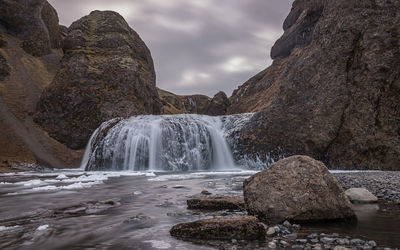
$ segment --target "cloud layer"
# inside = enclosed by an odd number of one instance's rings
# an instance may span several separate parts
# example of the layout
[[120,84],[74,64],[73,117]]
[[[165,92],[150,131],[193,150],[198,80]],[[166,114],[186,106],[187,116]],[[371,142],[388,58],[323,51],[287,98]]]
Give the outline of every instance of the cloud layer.
[[142,38],[151,50],[155,65],[157,77],[157,86],[178,94],[204,94],[212,96],[222,89],[229,96],[236,87],[244,82],[249,78],[270,65],[271,61],[269,53],[273,44],[283,32],[282,27],[283,20],[289,12],[293,0],[146,0],[67,0],[48,0],[56,8],[62,24],[68,26],[74,21],[94,10],[113,10],[119,12]]

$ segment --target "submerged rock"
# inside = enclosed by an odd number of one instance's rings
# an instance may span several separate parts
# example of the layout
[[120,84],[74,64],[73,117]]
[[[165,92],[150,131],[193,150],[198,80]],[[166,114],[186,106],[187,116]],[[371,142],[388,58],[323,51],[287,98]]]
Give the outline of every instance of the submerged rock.
[[379,199],[366,189],[364,188],[352,188],[345,191],[346,196],[348,197],[351,202],[356,203],[376,203],[378,200]]
[[119,14],[111,11],[94,11],[88,15],[73,23],[69,28],[67,36],[64,41],[64,50],[65,54],[62,60],[61,67],[50,86],[43,92],[37,106],[37,111],[35,115],[35,121],[48,131],[49,135],[73,149],[81,149],[85,147],[93,131],[103,122],[118,117],[128,117],[141,114],[161,114],[161,103],[155,85],[155,74],[152,57],[148,48],[138,35]]
[[197,209],[214,210],[235,209],[243,209],[244,207],[244,199],[241,197],[212,197],[208,198],[195,198],[187,200],[187,204],[189,209]]
[[170,231],[170,235],[181,238],[189,238],[213,240],[229,240],[233,239],[242,240],[254,240],[258,239],[260,240],[265,239],[265,229],[262,223],[259,222],[257,218],[249,216],[245,217],[233,218],[224,219],[226,218],[208,219],[200,220],[193,222],[175,225]]
[[244,196],[246,208],[249,214],[256,216],[265,223],[279,223],[285,220],[300,222],[325,221],[336,220],[352,220],[356,219],[352,205],[345,194],[335,177],[331,174],[323,163],[306,156],[293,156],[277,162],[269,169],[256,174],[244,181]]

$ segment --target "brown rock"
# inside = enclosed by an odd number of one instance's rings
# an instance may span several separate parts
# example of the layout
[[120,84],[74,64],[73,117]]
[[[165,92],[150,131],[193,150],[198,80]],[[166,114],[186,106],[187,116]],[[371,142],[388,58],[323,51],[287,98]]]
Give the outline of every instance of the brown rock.
[[400,18],[397,11],[400,7],[400,1],[377,1],[345,0],[331,1],[315,0],[311,1],[297,0],[284,24],[285,34],[277,41],[271,54],[275,59],[273,65],[237,89],[230,99],[232,103],[228,113],[259,111],[241,132],[238,150],[243,154],[254,154],[265,160],[268,155],[277,161],[282,155],[305,154],[324,161],[332,168],[355,169],[375,169],[398,170],[400,159],[400,83]]
[[334,176],[331,174],[323,163],[306,156],[293,156],[277,162],[269,169],[256,174],[244,181],[244,196],[246,208],[249,214],[256,216],[265,223],[280,223],[286,220],[297,222],[308,222],[338,220],[353,220],[356,218],[352,205],[346,196],[342,188]]
[[230,104],[230,102],[228,98],[225,93],[221,91],[214,96],[209,105],[206,112],[207,115],[217,116],[220,115],[225,115],[227,111]]
[[170,235],[181,238],[191,238],[213,240],[228,240],[232,239],[245,240],[254,240],[258,239],[261,240],[265,239],[265,229],[262,223],[259,222],[256,217],[246,216],[248,217],[232,218],[225,218],[199,220],[194,222],[180,224],[176,225],[170,230]]
[[167,91],[158,88],[158,92],[163,104],[163,114],[205,114],[211,101],[210,97],[203,95],[177,95]]
[[[0,61],[0,68],[4,69],[3,65],[10,69],[2,72],[6,72],[6,76],[2,73],[0,83],[0,162],[4,160],[15,165],[23,165],[39,163],[42,166],[47,166],[57,168],[78,167],[83,153],[84,152],[71,150],[55,140],[49,137],[47,133],[41,129],[31,120],[39,97],[44,88],[50,84],[60,66],[60,61],[62,56],[60,50],[54,50],[49,54],[44,56],[38,57],[33,56],[25,50],[21,48],[21,34],[16,32],[12,27],[7,27],[3,21],[0,27],[1,40],[3,40],[5,45],[0,50],[0,57],[5,59]],[[4,8],[3,3],[7,5],[6,1],[2,1],[0,5],[0,10]],[[2,168],[6,171],[13,170],[9,168]],[[7,60],[6,64],[2,64]]]
[[243,197],[212,197],[208,198],[195,198],[187,200],[187,204],[189,209],[195,209],[214,210],[235,209],[243,209],[244,207],[244,201]]
[[10,75],[11,68],[10,67],[7,62],[7,61],[1,53],[0,54],[0,81],[3,81],[6,77]]
[[60,48],[60,42],[61,38],[58,29],[58,18],[56,12],[46,0],[2,0],[0,7],[0,20],[11,34],[15,34],[22,39],[21,47],[28,53],[35,56],[41,56],[50,54],[52,48]]
[[117,13],[109,11],[94,11],[89,15],[82,18],[72,24],[64,41],[64,55],[61,67],[52,83],[43,93],[37,106],[37,112],[35,116],[35,121],[48,131],[49,135],[73,149],[81,149],[85,147],[92,132],[103,122],[116,117],[128,117],[141,114],[161,114],[161,104],[155,86],[155,75],[153,63],[150,52],[137,33],[131,29],[124,19]]
[[63,36],[62,38],[61,28],[59,24],[59,20],[58,15],[56,11],[53,6],[52,6],[46,1],[41,11],[41,17],[47,29],[51,45],[51,48],[57,49],[62,48],[63,42],[62,44]]

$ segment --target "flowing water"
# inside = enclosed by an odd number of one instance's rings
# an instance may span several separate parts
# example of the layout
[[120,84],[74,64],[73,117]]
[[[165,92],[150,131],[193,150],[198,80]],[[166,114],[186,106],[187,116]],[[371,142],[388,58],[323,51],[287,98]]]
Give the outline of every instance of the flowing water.
[[[91,138],[81,168],[88,170],[123,170],[142,171],[146,170],[173,171],[231,170],[237,168],[234,162],[230,148],[226,139],[226,135],[239,128],[244,123],[238,124],[239,119],[230,119],[230,117],[214,117],[199,115],[176,115],[172,116],[138,116],[120,121],[112,120],[102,124],[100,128],[95,131]],[[248,121],[252,114],[241,115],[243,122]]]
[[[204,212],[186,209],[186,200],[191,197],[199,197],[202,190],[206,189],[215,195],[242,196],[243,180],[256,172],[242,169],[251,166],[255,169],[262,169],[270,165],[272,161],[265,163],[243,157],[235,157],[244,160],[244,164],[233,160],[231,149],[237,156],[236,143],[239,130],[251,119],[252,113],[234,116],[212,117],[196,115],[158,116],[139,116],[123,120],[116,119],[103,123],[93,134],[88,145],[80,170],[54,171],[45,173],[31,172],[0,174],[0,249],[209,249],[216,245],[211,241],[193,243],[175,239],[169,235],[170,228],[175,224],[206,218],[246,215],[245,211],[235,211]],[[380,246],[400,247],[400,239],[396,230],[400,223],[398,210],[389,215],[381,210],[358,207],[359,224],[354,227],[331,225],[324,225],[320,227],[305,227],[304,230],[345,233],[353,236],[377,241]],[[267,246],[266,242],[238,242],[244,248],[256,249]],[[223,246],[232,247],[231,242],[225,242]]]
[[[213,241],[197,244],[172,238],[168,232],[173,225],[205,218],[235,216],[243,216],[245,212],[222,211],[218,212],[204,212],[186,209],[187,198],[200,196],[200,192],[205,189],[216,195],[242,195],[242,180],[255,173],[254,171],[223,172],[177,172],[173,173],[131,172],[110,172],[58,171],[46,173],[25,173],[0,175],[0,249],[213,249]],[[380,209],[373,207],[357,207],[358,226],[338,225],[306,226],[304,230],[338,234],[376,241],[379,246],[400,247],[400,240],[398,236],[400,221],[399,210],[392,214]],[[243,247],[254,249],[267,246],[266,242],[238,242]],[[226,247],[231,247],[230,242],[225,242]]]

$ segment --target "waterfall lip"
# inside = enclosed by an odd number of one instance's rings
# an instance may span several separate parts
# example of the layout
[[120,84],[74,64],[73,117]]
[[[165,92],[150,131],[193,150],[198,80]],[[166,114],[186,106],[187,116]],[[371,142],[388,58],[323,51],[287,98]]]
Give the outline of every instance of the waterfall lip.
[[177,115],[143,115],[122,119],[118,118],[105,122],[93,133],[87,146],[80,170],[114,170],[125,171],[129,170],[138,171],[164,171],[168,172],[191,171],[241,171],[240,167],[234,162],[231,150],[226,139],[227,134],[225,121],[230,116],[212,116],[189,114],[181,114]]

